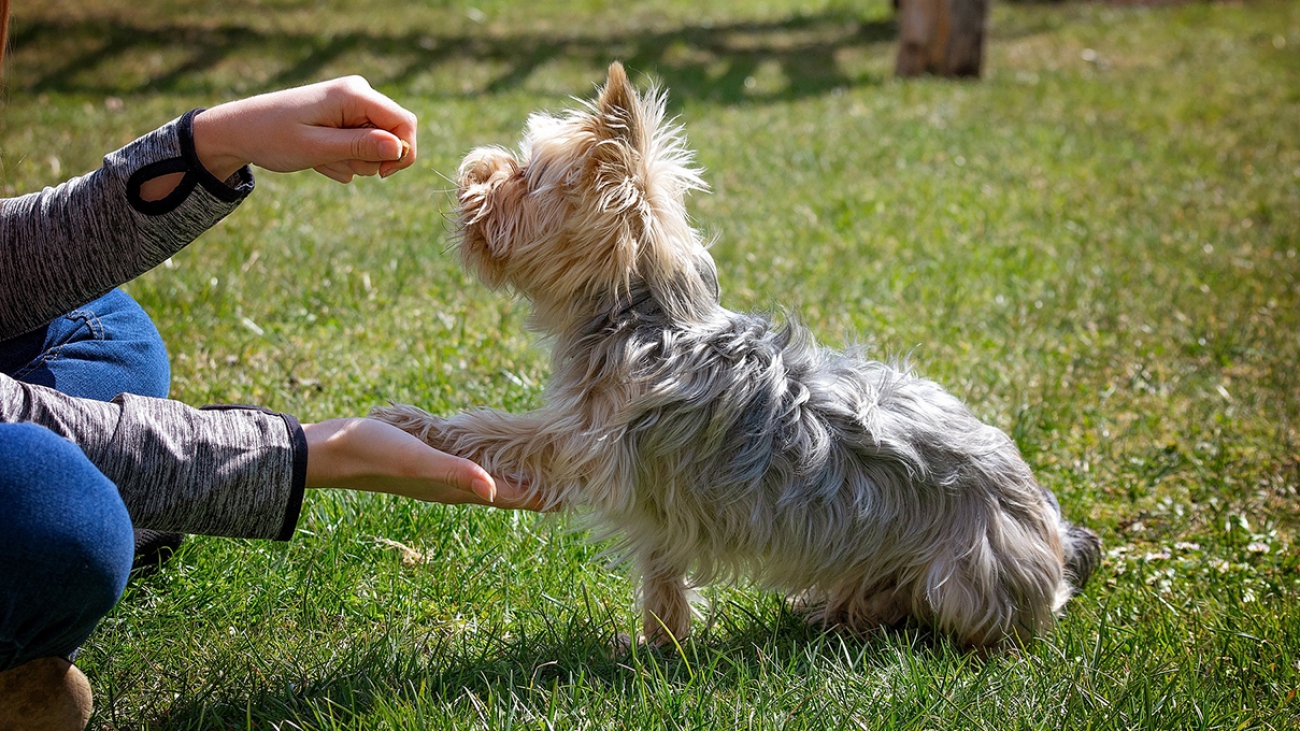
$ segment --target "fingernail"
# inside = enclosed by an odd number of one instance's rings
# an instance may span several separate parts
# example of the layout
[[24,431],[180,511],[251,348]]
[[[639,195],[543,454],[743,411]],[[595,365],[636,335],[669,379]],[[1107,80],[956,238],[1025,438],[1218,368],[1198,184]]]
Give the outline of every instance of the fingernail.
[[380,157],[385,160],[400,160],[405,154],[406,145],[405,141],[394,139],[387,139],[380,142],[379,151]]
[[473,481],[473,488],[474,492],[485,499],[490,503],[495,502],[496,490],[496,485],[491,481],[482,477],[476,477]]

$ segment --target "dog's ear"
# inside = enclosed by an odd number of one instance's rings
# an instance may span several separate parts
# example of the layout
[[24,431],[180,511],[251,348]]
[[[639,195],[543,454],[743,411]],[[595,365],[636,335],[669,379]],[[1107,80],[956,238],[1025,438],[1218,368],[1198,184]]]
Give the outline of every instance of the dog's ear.
[[644,185],[643,169],[648,146],[644,104],[619,62],[610,65],[607,84],[601,89],[593,118],[597,143],[592,147],[590,160],[595,170],[597,187],[603,190],[625,188],[622,195],[627,203],[633,202],[626,196],[633,191],[625,187],[635,182]]
[[607,81],[600,93],[597,105],[602,126],[602,138],[621,140],[637,150],[643,150],[645,146],[646,124],[642,101],[629,79],[621,63],[616,61],[609,67]]
[[609,68],[607,82],[600,91],[591,120],[596,143],[590,148],[588,162],[591,179],[590,189],[596,193],[598,203],[596,207],[604,216],[601,228],[607,240],[616,244],[608,254],[608,263],[615,278],[623,279],[634,270],[642,249],[641,244],[644,239],[644,218],[647,214],[645,185],[646,137],[643,103],[620,63],[614,62]]
[[[664,290],[662,300],[717,301],[703,269],[697,273],[688,253],[699,246],[696,235],[689,225],[682,199],[685,190],[703,187],[677,128],[663,125],[665,97],[654,89],[641,93],[633,86],[621,64],[612,63],[605,86],[601,89],[590,119],[594,140],[587,157],[590,190],[595,194],[593,210],[600,212],[599,233],[607,247],[604,260],[612,274],[606,281],[627,283],[631,276]],[[682,288],[687,283],[692,291],[688,296]]]

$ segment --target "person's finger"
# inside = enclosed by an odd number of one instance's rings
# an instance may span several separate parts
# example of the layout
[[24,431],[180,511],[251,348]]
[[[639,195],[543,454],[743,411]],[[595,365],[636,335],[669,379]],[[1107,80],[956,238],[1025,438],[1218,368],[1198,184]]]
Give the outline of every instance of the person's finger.
[[[378,172],[381,178],[386,178],[395,173],[412,165],[415,161],[417,154],[414,150],[414,130],[412,127],[410,141],[399,137],[401,146],[400,154],[397,160],[386,160],[379,165]],[[373,123],[367,122],[365,127],[373,127]]]
[[371,162],[355,160],[343,160],[317,166],[313,169],[339,182],[349,183],[354,176],[373,176],[380,173],[380,164]]
[[380,172],[380,163],[358,160],[350,160],[344,163],[350,171],[356,175],[365,176],[374,176]]
[[499,487],[493,503],[494,507],[535,511],[540,511],[545,507],[545,503],[540,495],[530,494],[525,491],[512,487],[507,483],[498,483]]
[[399,171],[409,167],[414,164],[417,156],[414,143],[413,133],[410,140],[402,139],[402,153],[397,160],[385,161],[380,164],[379,174],[381,177],[386,178]]
[[400,155],[395,159],[386,158],[380,169],[380,177],[386,177],[400,170],[410,167],[418,157],[417,131],[418,125],[416,116],[376,91],[371,90],[366,96],[368,103],[366,111],[368,124],[391,133],[404,143]]
[[473,461],[448,455],[448,459],[454,462],[453,468],[454,472],[445,480],[446,483],[463,489],[467,488],[484,501],[489,504],[495,501],[497,490],[495,481],[483,468]]
[[397,149],[385,148],[380,156],[353,155],[354,158],[382,162],[379,173],[383,178],[411,166],[418,156],[417,135],[418,120],[415,115],[380,92],[372,88],[364,78],[355,75],[330,82],[330,90],[334,92],[341,116],[337,125],[326,125],[344,128],[368,128],[391,134],[397,140]]
[[411,166],[414,161],[414,156],[408,154],[405,158],[395,161],[382,163],[378,171],[381,178],[386,178],[401,170]]
[[[421,472],[428,478],[435,480],[452,489],[461,491],[468,500],[457,500],[456,502],[477,502],[492,503],[495,499],[497,491],[495,480],[476,462],[437,450],[411,437],[411,442],[419,446],[414,448],[423,466]],[[479,500],[474,500],[471,496],[476,496]]]
[[407,143],[412,153],[416,151],[416,131],[418,123],[415,115],[381,93],[366,85],[353,91],[357,106],[356,111],[363,115],[365,120],[364,124],[391,133]]
[[494,503],[497,496],[497,490],[495,482],[490,475],[480,469],[479,470],[482,474],[475,475],[471,480],[471,488],[474,493],[485,500],[489,503]]
[[313,169],[325,176],[343,184],[349,184],[355,175],[346,165],[346,163],[335,162],[316,166]]

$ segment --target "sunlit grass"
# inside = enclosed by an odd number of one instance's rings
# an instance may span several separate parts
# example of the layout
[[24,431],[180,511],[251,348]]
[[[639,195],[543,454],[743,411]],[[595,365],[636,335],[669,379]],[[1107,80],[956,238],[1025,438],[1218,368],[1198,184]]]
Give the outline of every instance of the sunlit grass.
[[448,412],[480,404],[518,410],[537,405],[547,361],[525,328],[526,309],[468,278],[449,254],[447,177],[470,146],[514,143],[528,112],[566,107],[592,90],[609,60],[624,58],[639,82],[663,82],[713,190],[691,201],[696,223],[713,238],[726,305],[798,315],[826,341],[864,340],[878,356],[905,356],[1011,434],[1069,516],[1099,529],[1107,548],[1105,565],[1056,630],[1022,651],[980,659],[913,631],[854,641],[802,628],[774,596],[743,587],[710,589],[711,614],[680,652],[612,654],[619,635],[636,632],[631,584],[563,521],[339,493],[309,496],[295,541],[285,545],[195,537],[161,574],[136,583],[81,656],[99,696],[98,727],[135,728],[1289,728],[1300,722],[1300,568],[1296,555],[1300,446],[1300,6],[1286,2],[1148,7],[1095,4],[996,5],[984,80],[976,83],[891,79],[893,19],[886,3],[434,3],[274,2],[141,4],[62,1],[17,7],[0,130],[5,194],[33,190],[97,166],[100,155],[193,106],[339,73],[361,72],[420,116],[421,161],[401,176],[340,187],[318,176],[259,173],[259,191],[214,232],[128,288],[155,316],[174,356],[173,396],[193,403],[249,401],[314,419],[359,414],[390,398]]

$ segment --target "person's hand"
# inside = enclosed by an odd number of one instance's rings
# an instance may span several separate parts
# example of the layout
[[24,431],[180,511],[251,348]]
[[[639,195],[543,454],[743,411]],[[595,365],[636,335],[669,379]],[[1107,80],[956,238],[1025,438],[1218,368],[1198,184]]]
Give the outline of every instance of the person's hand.
[[417,121],[414,115],[374,89],[360,76],[351,76],[218,105],[201,112],[193,119],[194,143],[200,161],[217,179],[224,180],[248,163],[276,172],[291,172],[313,169],[339,182],[349,183],[354,175],[386,177],[409,166],[415,161]]
[[490,504],[497,507],[537,510],[541,505],[526,500],[515,486],[499,484],[477,463],[439,451],[392,425],[369,418],[349,418],[302,425],[308,445],[307,488],[338,488],[395,494],[424,501],[448,504]]

